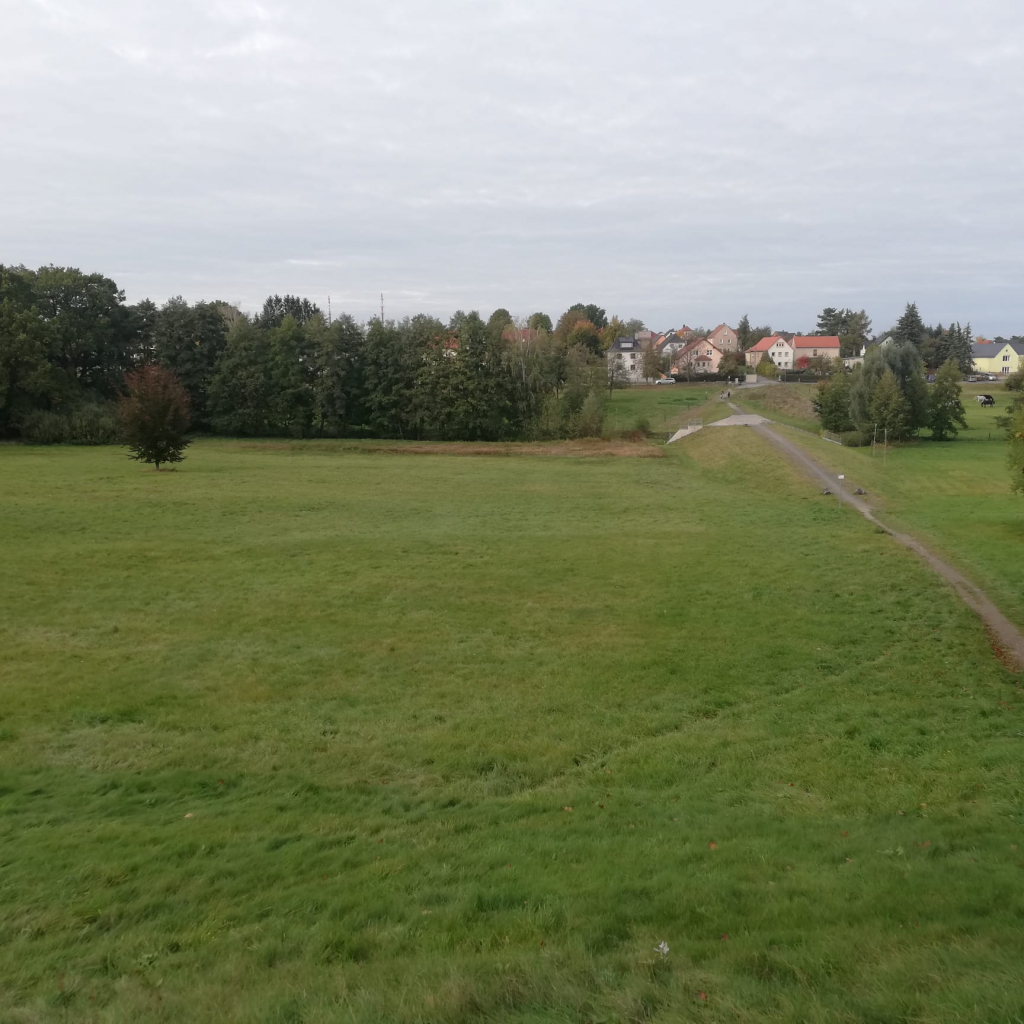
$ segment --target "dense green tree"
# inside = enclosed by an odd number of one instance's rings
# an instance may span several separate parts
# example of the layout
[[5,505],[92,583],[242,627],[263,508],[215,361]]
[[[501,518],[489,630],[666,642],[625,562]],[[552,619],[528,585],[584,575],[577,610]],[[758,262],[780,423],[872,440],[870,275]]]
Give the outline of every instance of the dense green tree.
[[542,330],[550,334],[553,330],[552,320],[548,314],[541,312],[534,312],[528,319],[528,328],[532,330]]
[[487,328],[490,336],[495,339],[500,339],[508,327],[514,326],[514,322],[511,314],[506,308],[498,308],[491,315],[487,322]]
[[[50,341],[47,324],[41,319],[33,306],[24,307],[12,296],[0,297],[0,436],[15,432],[20,419],[34,408],[48,408],[59,404],[66,391],[66,382],[57,371],[50,359]],[[3,296],[2,270],[0,266],[0,296]]]
[[570,345],[569,337],[575,327],[582,322],[589,323],[599,332],[608,325],[608,320],[605,310],[593,304],[576,303],[568,308],[559,319],[554,331],[555,335],[562,341]]
[[877,428],[879,436],[883,436],[889,440],[901,440],[910,432],[908,403],[900,388],[898,378],[891,368],[886,367],[871,397],[870,410],[871,420]]
[[[413,394],[419,369],[427,352],[412,342],[410,324],[397,325],[392,321],[383,323],[377,318],[369,323],[364,346],[364,368],[366,419],[371,431],[379,436],[390,437],[403,437],[415,430],[417,416],[413,401]],[[460,314],[463,322],[472,316],[479,323],[479,314]]]
[[581,320],[576,322],[566,337],[566,344],[568,348],[580,346],[595,354],[602,350],[602,340],[600,331],[595,324],[587,320]]
[[633,336],[647,329],[643,320],[636,318],[630,318],[622,322],[623,336]]
[[199,302],[192,307],[181,295],[167,301],[156,316],[152,334],[152,348],[155,359],[162,365],[174,371],[189,395],[194,426],[205,430],[209,425],[208,390],[219,359],[225,348],[228,333],[225,320],[218,307],[211,303]]
[[84,392],[112,399],[119,393],[126,371],[132,367],[133,334],[128,310],[124,303],[124,294],[113,281],[100,274],[85,274],[77,269],[50,265],[25,274],[31,286],[34,306],[46,324],[50,347],[50,359],[55,370],[65,380],[61,390],[66,400],[75,400]]
[[162,463],[180,463],[184,457],[183,453],[192,441],[186,436],[190,420],[188,394],[173,372],[156,364],[149,364],[128,373],[125,379],[126,394],[119,400],[118,409],[120,426],[126,446],[130,449],[130,458],[154,465],[158,472]]
[[271,342],[268,331],[258,329],[246,318],[235,323],[229,330],[225,346],[209,384],[208,402],[211,421],[217,432],[231,435],[254,436],[269,436],[280,432],[274,415],[275,397],[275,382],[273,378]]
[[906,305],[905,311],[899,319],[896,326],[891,333],[893,338],[896,342],[912,344],[916,349],[921,345],[925,334],[925,327],[915,302],[911,302]]
[[962,403],[961,372],[956,361],[950,359],[937,371],[935,383],[931,389],[929,397],[930,413],[930,423],[933,440],[942,441],[957,435],[959,428],[967,428],[964,408]]
[[271,329],[280,327],[287,316],[291,316],[299,325],[303,325],[315,316],[324,316],[319,307],[306,298],[290,295],[281,296],[274,293],[266,299],[260,313],[254,317],[254,325],[262,329]]
[[816,397],[812,401],[824,429],[839,433],[851,430],[855,427],[851,415],[851,403],[852,375],[840,368],[830,376],[819,383]]
[[744,314],[740,321],[736,331],[739,350],[744,351],[754,344],[758,339],[753,337],[753,333],[748,315]]
[[159,311],[157,305],[148,298],[128,307],[128,319],[130,339],[130,356],[132,364],[136,366],[146,365],[156,360],[155,351],[155,334]]
[[973,369],[973,337],[970,322],[963,328],[958,322],[951,325],[944,334],[944,345],[941,354],[947,360],[951,360],[956,364],[961,375],[971,373]]

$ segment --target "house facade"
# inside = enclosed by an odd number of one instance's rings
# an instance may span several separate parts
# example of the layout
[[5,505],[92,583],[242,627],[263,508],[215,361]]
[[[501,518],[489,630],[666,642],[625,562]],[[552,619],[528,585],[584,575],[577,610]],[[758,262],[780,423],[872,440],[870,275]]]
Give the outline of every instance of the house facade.
[[972,344],[972,355],[975,372],[998,376],[1007,376],[1024,367],[1024,343],[1018,342]]
[[676,373],[689,371],[700,374],[713,373],[717,372],[724,354],[709,338],[696,338],[683,348],[673,362],[671,372]]
[[794,336],[792,343],[795,358],[798,362],[802,357],[839,359],[841,348],[839,336]]
[[713,343],[721,353],[738,351],[739,346],[738,337],[736,331],[724,323],[719,325],[712,331],[708,335],[708,340]]
[[642,381],[642,342],[633,336],[617,338],[611,345],[606,354],[609,375],[616,371],[632,383],[638,383]]
[[792,369],[795,362],[793,345],[783,337],[775,335],[760,340],[745,351],[745,359],[747,366],[754,368],[765,358],[770,359],[779,369]]

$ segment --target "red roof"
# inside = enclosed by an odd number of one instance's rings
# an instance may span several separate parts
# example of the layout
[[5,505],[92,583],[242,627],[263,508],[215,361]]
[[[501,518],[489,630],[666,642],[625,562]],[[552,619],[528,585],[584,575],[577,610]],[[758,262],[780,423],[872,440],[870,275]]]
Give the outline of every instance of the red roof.
[[769,337],[763,338],[749,349],[747,351],[768,351],[777,341],[784,340],[776,335]]
[[840,340],[838,336],[794,336],[792,343],[795,348],[815,348],[819,349],[823,348],[840,349]]

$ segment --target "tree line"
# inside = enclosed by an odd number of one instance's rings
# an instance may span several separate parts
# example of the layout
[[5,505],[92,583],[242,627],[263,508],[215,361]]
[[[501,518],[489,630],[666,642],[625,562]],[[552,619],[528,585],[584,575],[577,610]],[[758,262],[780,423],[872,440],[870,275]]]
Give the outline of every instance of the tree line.
[[173,371],[188,395],[192,430],[245,436],[433,438],[443,440],[518,440],[597,435],[603,426],[608,380],[603,352],[614,333],[643,330],[641,321],[619,321],[594,304],[574,304],[555,323],[539,312],[520,324],[505,310],[498,310],[485,322],[477,312],[458,312],[447,322],[425,315],[361,324],[347,314],[328,320],[316,303],[292,295],[272,295],[252,317],[223,302],[188,302],[176,296],[159,308],[149,299],[130,306],[112,279],[52,265],[35,270],[0,266],[0,435],[40,441],[106,442],[117,439],[116,400],[124,395],[126,374],[152,363]]

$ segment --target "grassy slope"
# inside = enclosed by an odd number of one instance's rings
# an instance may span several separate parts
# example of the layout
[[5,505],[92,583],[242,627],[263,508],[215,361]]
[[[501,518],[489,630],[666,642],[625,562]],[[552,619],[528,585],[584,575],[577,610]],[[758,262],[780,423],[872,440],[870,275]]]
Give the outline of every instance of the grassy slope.
[[757,388],[734,391],[732,400],[743,409],[769,417],[783,423],[816,433],[820,432],[820,425],[812,404],[812,399],[816,393],[816,386],[805,384],[775,384]]
[[[866,488],[883,510],[902,525],[938,546],[982,585],[1007,614],[1024,626],[1024,502],[1010,492],[1004,435],[993,422],[1008,402],[1008,393],[991,384],[966,386],[964,400],[969,428],[952,441],[937,443],[928,440],[890,449],[883,460],[881,450],[843,448],[793,431],[790,435],[824,462]],[[990,392],[998,403],[995,408],[980,408],[973,395]]]
[[[814,496],[759,440],[739,430],[698,433],[662,459],[490,459],[277,451],[204,441],[177,473],[147,473],[113,450],[0,449],[4,567],[0,585],[0,901],[0,1019],[16,1021],[681,1021],[1010,1021],[1024,999],[1018,958],[1022,896],[1020,723],[1012,681],[992,658],[976,621],[920,564],[849,512]],[[666,963],[651,963],[659,940],[673,947]]]
[[679,383],[671,386],[638,386],[613,392],[606,420],[606,431],[612,435],[633,429],[638,417],[646,417],[654,434],[668,434],[685,425],[690,418],[702,418],[706,421],[728,414],[729,410],[715,398],[722,389],[721,385],[695,385]]

